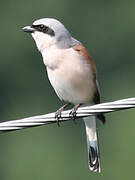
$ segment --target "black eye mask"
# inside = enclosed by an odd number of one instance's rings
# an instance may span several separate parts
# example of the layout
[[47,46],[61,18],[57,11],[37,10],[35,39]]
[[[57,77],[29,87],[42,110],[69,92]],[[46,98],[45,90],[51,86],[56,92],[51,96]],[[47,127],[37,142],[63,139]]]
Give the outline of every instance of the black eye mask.
[[55,34],[53,30],[47,26],[43,25],[44,24],[40,24],[38,25],[32,25],[31,27],[40,32],[46,33],[47,34],[51,36],[55,36]]

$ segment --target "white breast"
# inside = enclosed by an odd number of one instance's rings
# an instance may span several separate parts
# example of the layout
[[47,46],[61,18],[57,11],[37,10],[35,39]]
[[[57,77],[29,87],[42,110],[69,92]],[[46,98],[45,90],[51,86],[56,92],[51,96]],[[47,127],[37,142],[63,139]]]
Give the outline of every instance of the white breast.
[[43,59],[44,63],[47,67],[48,76],[51,83],[56,92],[60,99],[74,104],[91,102],[93,98],[95,90],[95,86],[93,82],[93,77],[92,72],[90,66],[87,62],[87,61],[83,59],[81,55],[76,51],[71,48],[65,49],[59,49],[56,47],[52,47],[47,49],[43,53]]

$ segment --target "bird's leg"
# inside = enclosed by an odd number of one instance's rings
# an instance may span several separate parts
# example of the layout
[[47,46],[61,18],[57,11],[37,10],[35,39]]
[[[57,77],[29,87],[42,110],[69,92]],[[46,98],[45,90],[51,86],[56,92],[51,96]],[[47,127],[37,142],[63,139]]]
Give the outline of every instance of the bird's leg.
[[60,126],[59,119],[61,118],[61,114],[64,109],[68,106],[70,105],[70,103],[66,103],[68,104],[65,104],[60,108],[56,111],[55,116],[55,117],[57,120],[57,125]]
[[81,103],[76,105],[75,105],[71,111],[69,115],[71,116],[69,117],[72,117],[75,122],[76,114],[77,109],[82,105]]

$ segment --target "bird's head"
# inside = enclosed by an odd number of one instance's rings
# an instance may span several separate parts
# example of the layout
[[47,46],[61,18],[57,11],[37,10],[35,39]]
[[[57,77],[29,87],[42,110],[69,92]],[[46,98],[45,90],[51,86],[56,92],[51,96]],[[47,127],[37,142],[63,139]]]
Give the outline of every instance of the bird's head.
[[69,32],[68,31],[64,26],[62,23],[55,19],[51,18],[42,18],[44,19],[35,20],[31,26],[25,26],[23,29],[24,32],[31,33],[31,34],[35,41],[38,49],[42,52],[44,49],[53,45],[57,45],[61,48],[71,47],[70,46],[72,43],[73,39]]

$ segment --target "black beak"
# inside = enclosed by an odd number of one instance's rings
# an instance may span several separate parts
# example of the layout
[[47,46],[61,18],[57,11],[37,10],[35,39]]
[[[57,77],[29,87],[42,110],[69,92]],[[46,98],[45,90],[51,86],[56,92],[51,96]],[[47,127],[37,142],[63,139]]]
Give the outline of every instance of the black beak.
[[22,28],[23,31],[29,33],[34,33],[35,29],[30,26],[26,26]]

